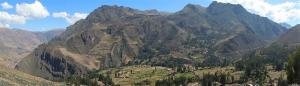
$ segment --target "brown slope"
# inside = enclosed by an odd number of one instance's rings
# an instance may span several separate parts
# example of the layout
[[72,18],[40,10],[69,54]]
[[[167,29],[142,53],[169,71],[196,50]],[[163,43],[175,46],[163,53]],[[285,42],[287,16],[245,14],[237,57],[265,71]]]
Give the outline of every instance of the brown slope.
[[280,44],[286,45],[292,47],[298,46],[300,43],[300,25],[297,25],[295,26],[290,29],[279,38],[278,39],[275,43]]
[[[38,45],[43,43],[47,41],[54,36],[55,36],[61,33],[62,31],[63,30],[56,31],[55,30],[55,34],[50,34],[54,32],[48,31],[50,32],[31,32],[22,30],[14,29],[13,29],[4,28],[0,29],[0,63],[1,63],[9,67],[14,68],[14,67],[22,58],[26,56],[38,46]],[[45,37],[46,37],[46,35],[48,39],[42,38]],[[37,35],[38,34],[40,35]]]
[[0,66],[0,84],[3,86],[33,86],[48,85],[52,86],[59,85],[63,85],[63,83],[52,82],[39,77],[36,77],[19,71],[9,68],[5,67],[7,66],[1,65]]

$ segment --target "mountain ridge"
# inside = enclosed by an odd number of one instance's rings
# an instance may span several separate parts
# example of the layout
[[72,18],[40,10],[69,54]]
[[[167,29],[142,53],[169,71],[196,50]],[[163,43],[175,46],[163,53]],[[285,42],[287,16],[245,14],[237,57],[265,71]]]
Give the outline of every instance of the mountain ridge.
[[[9,67],[12,68],[24,57],[36,48],[38,45],[48,41],[49,40],[53,37],[61,33],[62,31],[63,30],[58,30],[55,32],[33,32],[17,29],[2,28],[1,30],[0,28],[0,35],[1,33],[0,42],[0,63]],[[44,34],[48,34],[49,37],[46,37],[49,39],[42,39],[44,36]],[[54,33],[56,34],[51,34]],[[36,35],[39,34],[41,35]]]
[[266,18],[251,14],[244,9],[241,5],[237,5],[214,2],[206,9],[200,6],[189,4],[180,11],[171,14],[165,15],[160,14],[156,15],[148,15],[147,12],[137,13],[142,11],[122,6],[103,6],[96,9],[85,19],[79,21],[68,27],[64,33],[45,44],[41,45],[33,52],[21,61],[16,67],[18,70],[51,80],[61,80],[72,75],[83,74],[91,70],[98,69],[102,69],[110,67],[116,67],[139,64],[147,65],[168,66],[174,66],[187,64],[196,65],[214,66],[216,65],[225,64],[224,59],[230,59],[233,61],[241,57],[244,53],[270,44],[287,29],[280,25]]
[[278,38],[278,39],[274,44],[284,45],[290,47],[294,47],[299,45],[300,41],[300,39],[298,38],[300,35],[299,36],[300,32],[300,24],[296,25],[290,29],[288,31]]

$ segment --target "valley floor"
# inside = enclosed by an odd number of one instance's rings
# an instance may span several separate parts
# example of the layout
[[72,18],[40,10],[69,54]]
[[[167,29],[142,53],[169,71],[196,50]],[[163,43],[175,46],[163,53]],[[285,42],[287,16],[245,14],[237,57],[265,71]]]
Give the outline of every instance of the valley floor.
[[[240,83],[240,78],[243,74],[245,72],[241,71],[236,71],[234,67],[213,67],[197,68],[187,67],[186,69],[178,71],[178,68],[170,68],[157,66],[137,65],[135,66],[131,66],[116,68],[111,68],[103,70],[96,72],[96,74],[100,74],[104,76],[104,78],[98,78],[102,81],[101,84],[103,85],[106,83],[113,83],[114,85],[127,86],[161,86],[173,84],[178,85],[184,83],[189,86],[197,86],[210,85],[202,83],[204,81],[208,81],[213,77],[208,77],[209,75],[216,76],[218,76],[213,79],[222,81],[221,78],[217,78],[219,77],[223,77],[222,74],[225,75],[226,81],[222,82],[229,86],[239,86],[245,84],[251,84],[251,80],[245,83]],[[283,75],[286,79],[286,76],[285,71],[274,71],[271,66],[267,66],[268,72],[268,76],[269,76],[266,83],[269,85],[273,85],[277,84],[279,77]],[[221,82],[214,82],[214,84],[221,84]],[[89,78],[89,79],[94,80],[93,78]]]

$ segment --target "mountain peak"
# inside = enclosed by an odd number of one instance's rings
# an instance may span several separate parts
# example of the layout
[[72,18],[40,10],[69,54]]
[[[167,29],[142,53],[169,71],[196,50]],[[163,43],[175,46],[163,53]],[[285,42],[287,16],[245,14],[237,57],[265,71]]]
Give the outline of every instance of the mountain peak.
[[298,24],[293,27],[294,28],[300,28],[300,24]]
[[292,26],[286,23],[279,23],[280,25],[288,29],[290,29]]
[[211,12],[218,12],[218,11],[222,12],[226,11],[227,12],[231,12],[229,11],[233,12],[237,12],[238,13],[243,12],[247,12],[245,8],[238,4],[223,3],[221,2],[213,1],[209,6],[207,9]]
[[199,5],[191,4],[187,4],[180,12],[189,13],[191,12],[204,13],[206,10],[207,9]]
[[214,1],[208,6],[211,7],[222,6],[226,6],[229,7],[227,6],[234,7],[243,7],[241,5],[237,4],[226,3],[215,1]]
[[108,21],[112,20],[117,19],[123,16],[127,16],[134,15],[136,10],[128,7],[114,5],[110,6],[108,5],[104,5],[96,9],[92,12],[90,14],[87,18],[87,20],[91,20],[96,22],[99,21]]
[[128,10],[132,8],[122,6],[112,5],[102,5],[102,6],[96,9],[97,10],[102,10],[115,9],[123,10],[127,9]]

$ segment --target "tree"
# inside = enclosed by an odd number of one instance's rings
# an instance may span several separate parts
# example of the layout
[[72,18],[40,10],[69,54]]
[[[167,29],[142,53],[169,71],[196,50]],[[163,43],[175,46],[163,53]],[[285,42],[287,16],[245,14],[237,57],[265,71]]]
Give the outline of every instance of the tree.
[[263,58],[260,54],[255,54],[257,55],[253,55],[255,56],[246,61],[247,62],[244,70],[245,71],[243,76],[242,77],[243,82],[250,80],[261,85],[265,85],[263,84],[266,83],[267,78],[269,77],[267,73],[268,73],[264,63]]
[[295,83],[300,84],[300,47],[297,47],[295,51],[289,56],[288,60],[287,73],[287,77],[289,84],[291,84]]
[[212,84],[216,83],[221,83],[219,84],[224,85],[228,83],[232,83],[234,80],[234,79],[233,75],[231,75],[227,72],[228,73],[224,72],[220,72],[218,71],[213,74],[207,73],[208,74],[203,74],[203,77],[201,81],[200,82],[202,86],[216,86]]

